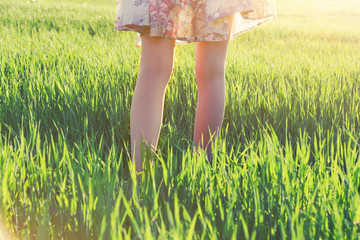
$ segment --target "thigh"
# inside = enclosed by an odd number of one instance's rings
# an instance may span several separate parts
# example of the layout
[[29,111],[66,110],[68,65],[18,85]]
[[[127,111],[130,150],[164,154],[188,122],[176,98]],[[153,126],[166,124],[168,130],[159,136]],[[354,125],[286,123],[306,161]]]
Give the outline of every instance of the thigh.
[[155,71],[162,71],[166,69],[172,69],[174,54],[175,41],[174,40],[157,37],[151,37],[148,35],[144,35],[141,37],[142,47],[140,69],[144,68],[148,69],[152,69]]
[[197,75],[202,75],[207,73],[212,74],[225,71],[225,64],[228,46],[228,40],[224,41],[214,42],[197,42],[195,45],[195,64]]

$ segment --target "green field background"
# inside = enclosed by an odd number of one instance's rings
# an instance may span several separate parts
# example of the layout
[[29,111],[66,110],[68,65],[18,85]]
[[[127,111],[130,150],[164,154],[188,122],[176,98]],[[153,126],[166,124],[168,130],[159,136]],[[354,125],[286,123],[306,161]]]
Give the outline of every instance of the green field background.
[[74,0],[0,0],[0,238],[27,239],[323,239],[360,239],[360,125],[360,3],[354,0],[339,1],[325,0],[277,0],[278,19],[237,37],[229,45],[226,76],[226,107],[224,123],[220,136],[214,144],[214,160],[211,165],[205,160],[205,154],[193,155],[191,150],[197,95],[194,67],[194,44],[176,46],[174,70],[166,94],[163,123],[158,149],[151,165],[149,160],[144,162],[144,173],[138,189],[130,189],[135,177],[129,154],[130,146],[129,117],[131,100],[138,72],[141,49],[136,48],[136,33],[114,31],[116,1]]

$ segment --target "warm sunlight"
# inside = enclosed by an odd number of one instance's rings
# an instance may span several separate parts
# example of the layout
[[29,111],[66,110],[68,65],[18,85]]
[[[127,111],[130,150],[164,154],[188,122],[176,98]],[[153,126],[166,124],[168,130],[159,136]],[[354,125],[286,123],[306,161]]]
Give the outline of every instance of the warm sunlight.
[[[61,239],[283,239],[360,239],[360,11],[360,0],[0,0],[0,240]],[[175,39],[188,43],[177,47]],[[143,45],[137,48],[140,39]]]
[[11,240],[12,239],[9,234],[8,235],[0,225],[0,240]]
[[339,32],[348,33],[352,35],[360,34],[360,29],[359,25],[360,17],[360,1],[356,0],[346,0],[342,1],[332,0],[277,0],[277,10],[279,19],[283,23],[291,24],[291,26],[297,25],[301,28],[305,28],[309,31],[321,31],[325,30],[330,31],[334,30]]
[[301,9],[305,15],[316,15],[320,17],[326,16],[329,17],[341,16],[348,17],[356,17],[360,18],[360,1],[356,0],[345,0],[341,1],[335,0],[279,0],[277,5],[280,10],[282,7],[293,8],[293,12],[299,12]]

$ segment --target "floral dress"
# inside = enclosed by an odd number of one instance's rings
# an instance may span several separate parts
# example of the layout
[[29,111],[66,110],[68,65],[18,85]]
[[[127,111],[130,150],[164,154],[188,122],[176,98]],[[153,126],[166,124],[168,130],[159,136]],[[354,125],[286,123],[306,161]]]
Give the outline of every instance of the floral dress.
[[139,32],[138,37],[137,45],[141,46],[140,36],[144,34],[171,39],[175,39],[177,43],[183,42],[212,41],[221,41],[234,38],[238,34],[248,31],[261,24],[269,20],[276,18],[276,12],[274,0],[117,0],[115,27],[116,30],[134,31]]

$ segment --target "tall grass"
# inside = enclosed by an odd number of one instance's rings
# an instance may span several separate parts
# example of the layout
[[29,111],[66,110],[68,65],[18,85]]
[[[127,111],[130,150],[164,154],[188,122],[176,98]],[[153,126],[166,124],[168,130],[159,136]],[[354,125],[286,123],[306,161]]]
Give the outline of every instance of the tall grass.
[[[114,2],[64,1],[3,1],[0,5],[0,219],[15,239],[120,239],[124,238],[255,239],[274,238],[311,239],[360,239],[360,206],[359,117],[360,39],[355,21],[358,15],[351,17],[355,25],[343,29],[335,24],[323,28],[321,20],[288,13],[290,2],[279,1],[279,19],[249,33],[239,36],[230,44],[227,61],[227,94],[225,120],[220,137],[213,143],[214,161],[210,165],[203,154],[193,156],[191,146],[197,94],[193,60],[194,54],[193,45],[177,46],[174,71],[167,90],[162,131],[154,163],[144,162],[144,174],[138,190],[129,188],[135,179],[134,168],[129,159],[129,110],[139,65],[140,50],[134,47],[136,36],[132,33],[114,32]],[[303,25],[301,19],[312,20]]]

